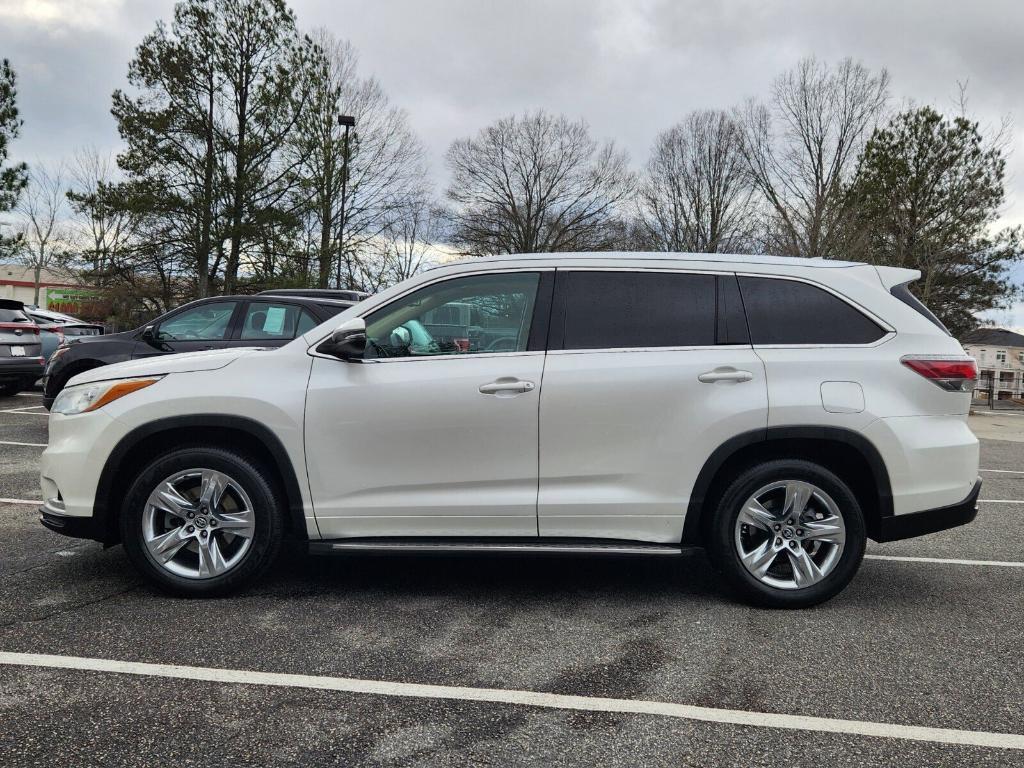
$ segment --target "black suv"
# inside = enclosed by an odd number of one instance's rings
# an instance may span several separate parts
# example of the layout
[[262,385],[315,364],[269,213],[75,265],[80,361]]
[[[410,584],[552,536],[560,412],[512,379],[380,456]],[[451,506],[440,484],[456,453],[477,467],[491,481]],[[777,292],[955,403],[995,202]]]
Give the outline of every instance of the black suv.
[[274,347],[281,346],[353,305],[355,301],[316,296],[302,296],[267,293],[254,296],[224,296],[201,299],[182,306],[157,318],[141,328],[126,332],[68,339],[51,356],[45,370],[44,383],[44,404],[48,410],[55,398],[73,376],[86,370],[113,363],[157,355],[246,346]]

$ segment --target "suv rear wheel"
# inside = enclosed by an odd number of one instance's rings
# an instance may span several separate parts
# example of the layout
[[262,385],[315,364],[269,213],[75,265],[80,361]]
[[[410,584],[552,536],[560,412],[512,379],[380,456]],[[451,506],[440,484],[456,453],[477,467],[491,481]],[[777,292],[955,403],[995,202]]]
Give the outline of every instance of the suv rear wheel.
[[862,512],[854,494],[833,472],[811,462],[800,460],[774,460],[751,467],[739,475],[723,494],[709,531],[709,553],[716,565],[743,598],[754,604],[772,607],[806,607],[825,601],[841,591],[855,575],[864,554],[866,534]]
[[152,584],[165,591],[182,596],[217,596],[241,589],[262,574],[278,554],[283,534],[283,500],[268,479],[266,470],[235,451],[214,447],[198,447],[179,449],[153,460],[134,480],[125,500],[120,519],[122,540],[132,562]]

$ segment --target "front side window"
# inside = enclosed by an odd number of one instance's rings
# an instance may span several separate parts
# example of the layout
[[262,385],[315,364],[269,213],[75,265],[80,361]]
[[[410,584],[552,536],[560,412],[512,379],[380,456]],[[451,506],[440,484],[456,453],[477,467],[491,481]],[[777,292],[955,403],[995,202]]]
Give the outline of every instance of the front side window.
[[397,358],[526,351],[539,280],[539,273],[504,273],[456,278],[428,286],[399,299],[367,316],[367,341],[366,358]]
[[183,311],[161,325],[157,332],[157,338],[162,341],[209,340],[220,340],[225,339],[232,314],[236,306],[236,302],[225,301],[208,303]]
[[598,271],[568,271],[558,279],[566,284],[563,349],[597,349],[706,346],[715,344],[716,316],[716,276],[710,275],[652,272]]
[[809,284],[785,279],[754,277],[738,277],[753,345],[794,345],[813,344],[824,345],[873,343],[885,335],[885,331],[869,318],[850,304],[827,291]]

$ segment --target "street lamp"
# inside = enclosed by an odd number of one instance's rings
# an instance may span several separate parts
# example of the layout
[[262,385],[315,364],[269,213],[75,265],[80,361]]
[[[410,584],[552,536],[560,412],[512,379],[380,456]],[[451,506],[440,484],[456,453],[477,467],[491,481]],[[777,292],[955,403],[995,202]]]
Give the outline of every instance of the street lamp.
[[348,115],[339,115],[338,120],[339,125],[344,127],[342,181],[339,238],[339,251],[336,275],[336,288],[341,289],[342,252],[344,237],[344,230],[346,222],[346,201],[349,155],[349,130],[355,126],[355,117]]

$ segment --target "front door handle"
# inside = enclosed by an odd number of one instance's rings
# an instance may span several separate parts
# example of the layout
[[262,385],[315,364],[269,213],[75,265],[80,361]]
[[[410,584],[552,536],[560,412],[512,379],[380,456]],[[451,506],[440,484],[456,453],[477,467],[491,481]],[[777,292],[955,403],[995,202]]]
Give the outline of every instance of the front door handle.
[[494,394],[494,395],[523,393],[531,391],[535,388],[535,384],[531,381],[526,381],[513,378],[502,378],[490,383],[484,384],[479,387],[479,392],[483,394]]
[[753,374],[749,371],[743,370],[739,370],[729,367],[722,367],[703,373],[698,376],[698,380],[703,383],[730,382],[746,382],[753,380]]

